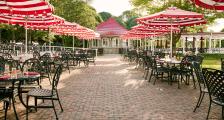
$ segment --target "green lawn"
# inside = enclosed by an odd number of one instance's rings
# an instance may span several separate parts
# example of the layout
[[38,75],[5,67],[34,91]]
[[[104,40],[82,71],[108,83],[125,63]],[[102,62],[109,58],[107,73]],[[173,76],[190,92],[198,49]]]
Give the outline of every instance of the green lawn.
[[204,58],[202,65],[203,68],[208,68],[221,69],[221,58],[224,58],[224,54],[201,54],[205,57]]

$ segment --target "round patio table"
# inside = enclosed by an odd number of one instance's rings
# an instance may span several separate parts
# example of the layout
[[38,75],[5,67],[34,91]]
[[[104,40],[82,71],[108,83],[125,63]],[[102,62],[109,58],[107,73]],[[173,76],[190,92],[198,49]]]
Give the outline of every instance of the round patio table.
[[[0,77],[0,83],[10,83],[13,85],[9,87],[11,88],[10,89],[14,92],[15,88],[15,83],[18,82],[19,82],[17,89],[18,87],[18,93],[19,99],[25,108],[26,106],[26,105],[23,100],[22,95],[22,91],[21,87],[22,83],[27,82],[25,81],[31,80],[36,81],[34,80],[39,80],[40,76],[40,74],[36,72],[24,72],[15,71],[8,73],[1,76]],[[14,95],[10,96],[12,97],[12,104],[14,111],[16,119],[18,120],[18,116],[16,111],[15,104]]]

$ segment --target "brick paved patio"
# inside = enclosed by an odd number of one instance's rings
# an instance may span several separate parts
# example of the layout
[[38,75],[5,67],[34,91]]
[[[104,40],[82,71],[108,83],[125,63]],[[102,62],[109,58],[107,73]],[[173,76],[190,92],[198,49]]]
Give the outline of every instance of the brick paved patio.
[[[70,74],[67,72],[63,72],[62,79],[60,82],[59,91],[64,109],[63,113],[60,112],[59,105],[56,106],[58,111],[59,119],[64,120],[204,120],[206,116],[208,106],[206,98],[200,107],[194,114],[193,109],[197,101],[198,93],[198,89],[195,89],[191,86],[181,85],[181,89],[177,89],[176,83],[171,86],[166,83],[159,80],[155,85],[144,80],[142,77],[143,70],[135,69],[135,65],[122,61],[120,55],[105,55],[97,58],[96,66],[91,65],[87,68],[75,68]],[[55,119],[54,113],[52,109],[38,109],[38,112],[29,114],[29,118],[33,120],[48,120]],[[17,111],[19,112],[21,120],[25,119],[25,109],[17,102]],[[221,116],[220,109],[213,107],[211,113],[211,117],[215,117],[217,118]],[[12,109],[9,112],[8,118],[13,120],[14,116]],[[48,81],[46,81],[45,86],[49,87]]]

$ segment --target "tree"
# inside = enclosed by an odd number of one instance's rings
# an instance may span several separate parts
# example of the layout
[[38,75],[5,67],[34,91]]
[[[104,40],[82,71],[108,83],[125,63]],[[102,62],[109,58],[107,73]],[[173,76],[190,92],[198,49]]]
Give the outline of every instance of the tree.
[[87,27],[91,29],[95,29],[96,25],[100,23],[98,22],[101,22],[101,19],[99,19],[99,15],[97,14],[95,9],[81,0],[62,0],[64,1],[60,0],[62,1],[52,2],[52,3],[55,7],[55,14],[56,14],[62,17],[66,20],[70,22],[75,22],[83,26]]
[[126,23],[126,28],[130,30],[132,27],[137,25],[137,23],[135,19],[139,17],[133,17],[129,18],[125,23]]
[[112,14],[108,12],[100,12],[99,14],[101,17],[103,21],[105,21],[109,19],[111,16],[112,18]]
[[131,29],[133,26],[137,25],[136,21],[134,20],[140,16],[134,11],[132,10],[128,10],[126,11],[125,11],[122,13],[123,14],[118,17],[123,20],[127,29]]

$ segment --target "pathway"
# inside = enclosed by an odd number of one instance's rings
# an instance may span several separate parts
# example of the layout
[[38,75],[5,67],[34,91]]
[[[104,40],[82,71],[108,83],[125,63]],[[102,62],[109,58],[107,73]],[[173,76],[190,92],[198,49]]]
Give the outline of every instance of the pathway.
[[[165,82],[160,82],[159,79],[155,86],[141,78],[143,71],[135,69],[135,66],[124,61],[122,61],[120,55],[106,55],[97,58],[96,66],[91,65],[87,68],[74,69],[70,74],[67,72],[63,72],[62,79],[60,82],[59,91],[64,109],[62,114],[57,103],[57,109],[60,120],[204,120],[207,113],[208,103],[203,102],[201,107],[194,113],[192,112],[197,100],[198,94],[198,90],[190,86],[182,85],[181,89],[177,89],[177,84],[169,85]],[[37,113],[30,113],[29,116],[31,120],[48,120],[55,119],[53,109],[39,109]],[[22,106],[19,111],[20,115],[20,118],[24,119],[25,115],[25,111]],[[214,111],[214,106],[212,109],[212,114],[218,116],[221,114]],[[14,117],[10,109],[9,115],[11,120]],[[49,87],[49,82],[45,84]]]

